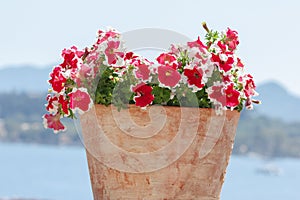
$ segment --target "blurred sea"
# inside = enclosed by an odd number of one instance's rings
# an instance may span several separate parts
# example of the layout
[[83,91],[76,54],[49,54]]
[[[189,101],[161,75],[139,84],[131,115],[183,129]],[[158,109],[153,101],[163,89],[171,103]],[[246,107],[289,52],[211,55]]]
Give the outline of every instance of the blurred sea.
[[[12,144],[0,143],[0,198],[15,198],[19,197],[40,199],[45,200],[92,200],[92,196],[87,165],[84,149],[79,147],[65,147],[19,144]],[[300,179],[300,160],[294,159],[284,159],[264,160],[253,157],[242,157],[232,156],[228,169],[224,186],[222,191],[221,200],[280,200],[284,199],[295,200],[300,199],[299,183]]]

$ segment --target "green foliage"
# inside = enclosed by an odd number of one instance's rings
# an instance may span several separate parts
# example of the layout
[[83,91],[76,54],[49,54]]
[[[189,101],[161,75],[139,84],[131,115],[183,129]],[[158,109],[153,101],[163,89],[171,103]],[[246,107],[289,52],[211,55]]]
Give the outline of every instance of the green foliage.
[[94,100],[96,104],[102,104],[106,105],[113,104],[120,110],[122,108],[127,108],[125,107],[129,104],[133,104],[134,103],[133,99],[134,95],[133,91],[132,93],[130,86],[135,84],[136,80],[133,74],[133,69],[129,69],[120,79],[117,74],[115,74],[111,68],[104,66],[102,66],[98,68],[101,70],[99,74],[97,88],[95,94],[95,100]]
[[[256,153],[268,157],[284,157],[288,156],[293,157],[300,157],[300,123],[289,124],[277,119],[273,119],[261,116],[254,117],[249,114],[247,116],[247,111],[243,111],[242,114],[237,131],[233,153],[240,154]],[[295,130],[298,132],[295,135]]]
[[205,36],[205,37],[207,41],[206,45],[208,45],[208,46],[213,43],[217,41],[219,38],[219,32],[217,31],[210,30]]
[[[170,90],[167,88],[161,88],[157,85],[159,84],[153,84],[152,86],[153,88],[152,93],[155,97],[154,102],[153,100],[153,104],[169,105],[168,104],[171,94],[171,90]],[[171,103],[171,100],[170,101]]]
[[[128,71],[120,78],[115,74],[113,73],[112,69],[104,66],[98,68],[103,70],[98,74],[100,74],[97,80],[99,80],[95,94],[95,104],[101,104],[106,105],[113,104],[119,109],[126,108],[128,104],[135,104],[133,99],[135,94],[131,90],[130,86],[137,84],[137,81],[133,73],[133,68]],[[212,105],[205,90],[207,87],[203,87],[201,91],[196,92],[192,92],[192,89],[183,84],[179,85],[173,95],[170,89],[161,87],[155,83],[150,83],[151,87],[153,88],[152,93],[154,96],[153,104],[156,104],[172,106],[200,107],[207,108],[212,107]],[[182,62],[188,62],[187,58],[186,60],[182,60]],[[211,78],[216,79],[217,75],[216,75]],[[157,80],[153,80],[153,82],[158,82]],[[154,79],[158,79],[155,76]],[[90,95],[93,96],[93,94]],[[173,98],[170,97],[173,96]]]
[[103,66],[102,66],[99,68],[103,71],[100,71],[98,80],[99,80],[95,94],[95,103],[98,104],[102,104],[107,105],[111,104],[113,97],[113,91],[117,83],[111,80],[115,77],[111,77],[113,73],[113,72],[110,68]]

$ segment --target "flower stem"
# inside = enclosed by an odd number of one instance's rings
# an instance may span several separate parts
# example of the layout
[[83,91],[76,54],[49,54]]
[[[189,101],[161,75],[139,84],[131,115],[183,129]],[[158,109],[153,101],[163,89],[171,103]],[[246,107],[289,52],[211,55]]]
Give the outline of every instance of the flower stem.
[[207,32],[208,34],[210,31],[206,23],[207,22],[202,22],[202,26]]

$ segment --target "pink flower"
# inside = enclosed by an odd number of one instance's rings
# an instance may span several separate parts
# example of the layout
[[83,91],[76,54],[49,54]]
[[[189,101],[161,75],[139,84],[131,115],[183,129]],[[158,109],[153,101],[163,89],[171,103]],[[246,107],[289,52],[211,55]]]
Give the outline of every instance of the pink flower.
[[152,93],[152,87],[149,86],[144,83],[141,83],[132,88],[133,93],[134,92],[137,93],[137,96],[134,97],[134,99],[136,106],[144,107],[151,104],[154,99],[154,95]]
[[211,61],[212,60],[214,62],[216,62],[220,69],[221,70],[225,71],[223,72],[229,72],[227,71],[231,70],[232,66],[234,62],[234,59],[232,57],[228,57],[226,61],[221,60],[220,58],[220,54],[217,55],[213,54],[212,55]]
[[58,93],[60,93],[64,87],[67,80],[62,73],[62,68],[60,66],[56,66],[58,67],[55,67],[50,75],[51,79],[48,81],[52,86],[53,90],[57,92]]
[[180,48],[179,47],[174,45],[175,44],[171,44],[171,48],[169,49],[171,49],[171,53],[175,55],[178,55],[180,52]]
[[181,78],[181,76],[179,72],[171,67],[167,65],[158,67],[158,79],[160,83],[168,87],[172,87],[176,86],[179,82]]
[[213,85],[213,86],[209,88],[208,93],[209,97],[212,101],[213,102],[219,103],[223,106],[227,105],[226,104],[226,98],[224,97],[223,88],[224,90],[224,85]]
[[226,106],[234,108],[235,107],[239,105],[239,102],[240,92],[234,89],[233,86],[234,86],[232,82],[231,84],[227,86],[227,87],[224,91],[224,92],[226,96]]
[[81,88],[77,89],[75,87],[71,93],[69,93],[70,99],[70,108],[74,110],[78,110],[80,114],[87,111],[91,108],[92,104],[92,102],[90,96],[85,88]]
[[45,114],[43,117],[43,123],[45,128],[49,128],[54,130],[54,133],[58,133],[57,132],[66,130],[65,126],[61,123],[60,118],[60,114],[58,113],[54,115],[52,114]]
[[196,58],[197,59],[194,59],[193,63],[199,65],[205,65],[206,64],[208,60],[207,57],[202,54],[201,54],[198,52],[197,52],[192,56]]
[[97,48],[96,48],[91,51],[89,53],[85,59],[86,62],[89,63],[93,63],[97,62],[97,61],[99,58],[99,52],[96,51]]
[[145,64],[138,64],[136,67],[136,69],[135,74],[138,79],[142,79],[144,81],[149,79],[150,77],[150,73],[149,66]]
[[75,78],[75,81],[78,87],[81,87],[82,81],[83,81],[92,76],[92,69],[89,65],[85,64],[82,64],[80,67],[79,72],[78,70],[77,74]]
[[159,64],[163,65],[166,64],[170,64],[174,62],[175,60],[176,62],[176,57],[172,55],[169,53],[163,53],[158,56],[156,60],[157,60]]
[[234,51],[239,43],[238,36],[238,35],[237,31],[231,30],[229,27],[226,33],[227,38],[226,39],[226,44],[227,44],[230,51]]
[[199,38],[195,41],[191,42],[187,42],[187,45],[191,48],[195,47],[199,49],[202,53],[205,53],[207,49],[207,46],[204,45],[200,39],[200,37],[197,37]]
[[109,41],[108,44],[107,48],[105,50],[105,54],[107,58],[108,65],[116,64],[116,63],[118,59],[118,57],[123,57],[124,55],[124,53],[123,52],[119,52],[117,51],[120,45],[120,41]]
[[184,69],[184,75],[187,76],[188,80],[187,80],[189,85],[194,85],[198,87],[199,88],[203,88],[204,84],[202,82],[203,73],[202,69],[195,67],[192,69]]
[[105,32],[101,30],[99,30],[98,33],[98,37],[97,44],[100,44],[105,41],[109,39],[107,38],[113,38],[119,35],[119,33],[118,33],[114,30],[109,30]]

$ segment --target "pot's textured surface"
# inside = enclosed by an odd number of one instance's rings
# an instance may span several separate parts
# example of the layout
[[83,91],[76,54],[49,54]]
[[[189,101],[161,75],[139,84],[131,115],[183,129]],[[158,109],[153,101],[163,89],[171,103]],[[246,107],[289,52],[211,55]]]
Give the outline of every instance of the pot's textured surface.
[[84,141],[86,149],[94,200],[116,200],[120,199],[129,200],[175,200],[192,200],[196,199],[207,200],[215,200],[220,198],[221,190],[232,149],[236,130],[240,114],[236,111],[226,111],[221,115],[216,115],[214,109],[206,109],[160,106],[152,106],[144,110],[134,106],[119,112],[112,106],[95,105],[93,109],[80,117]]

